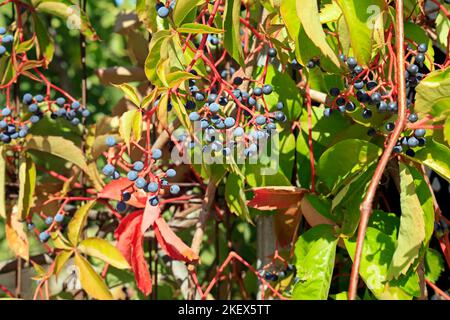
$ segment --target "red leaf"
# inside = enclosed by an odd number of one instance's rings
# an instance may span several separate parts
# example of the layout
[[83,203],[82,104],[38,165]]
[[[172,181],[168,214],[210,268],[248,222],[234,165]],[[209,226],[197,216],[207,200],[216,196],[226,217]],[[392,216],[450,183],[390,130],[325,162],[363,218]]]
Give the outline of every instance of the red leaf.
[[148,269],[148,266],[145,259],[143,247],[143,234],[141,231],[141,226],[143,218],[143,211],[139,210],[131,213],[123,218],[115,232],[115,236],[118,241],[117,243],[117,247],[127,260],[132,267],[138,287],[145,295],[149,295],[152,290],[152,285],[151,276]]
[[247,202],[247,206],[260,210],[272,210],[284,208],[285,209],[289,208],[297,204],[301,199],[304,193],[305,193],[309,190],[295,187],[262,187],[260,188],[255,188],[251,189],[255,194],[253,199]]
[[141,231],[143,235],[147,229],[154,224],[155,220],[160,216],[160,210],[159,206],[152,206],[148,200],[145,202],[147,203],[145,208],[141,225]]
[[159,217],[154,224],[154,229],[155,235],[159,244],[166,252],[171,258],[191,263],[197,262],[199,258],[197,254],[180,239],[172,230],[163,218]]
[[[112,181],[105,186],[102,191],[98,193],[98,198],[104,198],[119,201],[122,199],[122,192],[126,190],[132,191],[131,187],[134,183],[126,178],[120,178],[120,179]],[[146,204],[146,197],[144,192],[138,191],[141,193],[131,192],[131,199],[126,203],[137,208],[144,208]]]

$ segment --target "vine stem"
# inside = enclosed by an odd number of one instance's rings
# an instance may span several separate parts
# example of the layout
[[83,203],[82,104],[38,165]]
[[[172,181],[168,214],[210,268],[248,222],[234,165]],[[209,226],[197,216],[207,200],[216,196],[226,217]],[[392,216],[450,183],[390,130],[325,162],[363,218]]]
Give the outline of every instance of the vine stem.
[[398,102],[398,118],[392,135],[387,137],[387,145],[378,163],[376,170],[368,188],[364,199],[360,206],[360,221],[358,231],[356,247],[350,278],[348,296],[349,300],[355,300],[357,288],[361,258],[365,234],[367,229],[368,221],[373,209],[373,203],[378,185],[382,177],[384,171],[390,158],[392,151],[405,127],[406,123],[406,97],[405,74],[404,29],[404,24],[403,17],[404,7],[403,0],[396,0],[396,32],[395,36],[397,72]]

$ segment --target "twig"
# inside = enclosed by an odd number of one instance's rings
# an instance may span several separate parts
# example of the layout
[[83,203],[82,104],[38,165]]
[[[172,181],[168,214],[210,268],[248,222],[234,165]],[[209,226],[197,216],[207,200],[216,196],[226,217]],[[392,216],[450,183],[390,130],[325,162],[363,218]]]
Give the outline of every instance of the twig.
[[397,68],[398,104],[398,118],[392,135],[388,137],[387,145],[381,157],[364,199],[360,207],[361,214],[353,266],[351,271],[348,300],[354,300],[356,296],[360,263],[365,235],[367,228],[369,218],[372,212],[373,203],[377,188],[390,157],[393,149],[397,142],[406,124],[406,98],[405,75],[404,32],[403,15],[404,9],[403,4],[403,0],[396,0],[396,34],[395,39],[397,60],[396,58]]
[[433,283],[430,281],[431,280],[425,279],[425,281],[435,292],[436,293],[440,295],[446,299],[446,300],[450,300],[450,296],[443,291],[439,288]]

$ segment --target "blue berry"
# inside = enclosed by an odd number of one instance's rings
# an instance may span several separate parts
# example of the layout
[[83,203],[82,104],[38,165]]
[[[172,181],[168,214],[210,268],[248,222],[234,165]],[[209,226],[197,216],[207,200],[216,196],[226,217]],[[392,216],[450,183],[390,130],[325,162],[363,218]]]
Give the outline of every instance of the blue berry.
[[284,105],[282,101],[280,101],[276,104],[276,108],[279,110],[282,110],[284,107]]
[[398,108],[397,102],[390,102],[388,105],[388,111],[393,112],[397,112]]
[[65,115],[66,115],[66,110],[63,108],[59,108],[56,112],[57,116],[61,117]]
[[110,164],[108,164],[103,167],[102,171],[104,175],[109,176],[113,175],[113,174],[115,170],[114,166]]
[[219,39],[215,36],[209,36],[209,39],[210,43],[214,45],[218,45],[219,43]]
[[13,42],[13,38],[14,39],[12,35],[7,35],[2,38],[2,43],[8,44],[9,43]]
[[159,180],[161,181],[161,185],[162,187],[166,187],[170,184],[169,183],[167,180],[163,179]]
[[9,116],[11,114],[11,110],[10,109],[5,107],[6,108],[2,109],[2,116],[7,117],[5,116]]
[[121,201],[119,201],[116,206],[116,210],[121,213],[125,211],[127,207],[126,203]]
[[30,231],[34,229],[35,227],[36,226],[32,223],[28,223],[27,225],[27,229]]
[[365,119],[368,119],[372,117],[372,111],[368,109],[364,109],[362,113],[362,117]]
[[116,180],[120,178],[120,173],[116,170],[115,170],[112,176],[113,179]]
[[363,70],[364,69],[360,66],[358,65],[353,68],[355,69],[353,69],[356,74],[358,74],[362,72]]
[[258,87],[255,87],[253,91],[253,94],[256,96],[261,96],[263,92],[262,88]]
[[3,129],[7,127],[9,125],[5,122],[7,121],[1,120],[0,123],[0,128]]
[[140,171],[144,169],[144,163],[141,161],[136,161],[135,163],[134,161],[133,168],[134,170],[139,172]]
[[237,85],[241,85],[243,83],[243,79],[240,77],[235,77],[233,80],[233,84]]
[[85,118],[89,116],[90,115],[90,111],[88,109],[84,109],[81,113],[81,115]]
[[33,98],[33,96],[29,93],[25,93],[27,94],[24,94],[23,98],[23,102],[27,104],[30,104],[32,102]]
[[378,103],[381,101],[381,97],[382,98],[380,93],[376,92],[374,92],[371,97],[371,102],[374,104]]
[[44,231],[45,232],[41,232],[39,235],[39,238],[41,242],[46,242],[49,238],[50,236],[48,232]]
[[387,131],[393,131],[395,127],[395,124],[391,122],[387,123],[386,123],[385,127]]
[[348,101],[345,106],[345,109],[350,112],[354,111],[356,107],[355,108],[355,104],[351,101]]
[[253,97],[249,97],[248,100],[248,105],[251,106],[255,106],[257,102]]
[[38,106],[35,104],[33,103],[29,105],[28,110],[29,112],[34,113],[38,111]]
[[147,187],[148,192],[153,193],[157,192],[159,188],[158,183],[154,182],[152,182],[148,184]]
[[152,158],[155,160],[160,159],[162,155],[162,151],[159,149],[156,148],[152,150]]
[[65,103],[65,99],[61,97],[56,99],[56,104],[60,106],[63,106]]
[[135,186],[140,189],[142,189],[146,187],[147,183],[145,179],[141,177],[139,178],[135,181]]
[[157,11],[157,14],[159,17],[164,19],[165,18],[169,15],[169,9],[164,6],[160,7]]
[[116,142],[115,138],[112,136],[108,136],[106,139],[106,145],[110,147],[111,147],[115,146]]
[[195,99],[195,100],[199,101],[203,101],[205,98],[206,97],[202,94],[204,93],[196,92],[194,97]]
[[354,69],[352,68],[356,67],[357,63],[356,59],[353,57],[349,57],[347,60],[347,64],[350,68]]
[[3,56],[6,52],[6,48],[4,46],[0,45],[0,56]]
[[128,180],[133,181],[135,181],[138,177],[138,173],[136,171],[132,170],[130,170],[127,174],[127,176]]
[[57,213],[55,216],[54,220],[58,223],[62,222],[64,218],[64,215],[61,213]]
[[6,28],[4,27],[0,27],[0,35],[4,35],[6,32]]
[[401,145],[396,145],[395,147],[394,145],[393,152],[396,153],[400,153],[404,150],[403,149]]
[[364,82],[361,80],[359,80],[354,83],[354,88],[358,89],[359,90],[363,88],[364,86]]
[[217,97],[217,94],[213,93],[209,94],[209,95],[207,99],[208,103],[212,103],[216,101]]
[[272,58],[276,57],[277,56],[277,52],[275,48],[269,48],[268,52],[268,56]]
[[204,129],[208,127],[209,125],[209,124],[208,120],[203,118],[202,120],[201,118],[200,125],[202,129]]
[[262,90],[265,95],[268,95],[272,93],[273,91],[273,87],[271,85],[267,84],[263,86]]
[[381,101],[377,106],[377,110],[379,113],[383,113],[387,111],[388,107],[387,103],[383,101]]
[[408,118],[409,122],[413,123],[417,121],[418,119],[418,118],[417,114],[413,113],[411,113]]
[[331,96],[336,97],[339,95],[340,91],[338,88],[334,87],[329,90],[331,91],[329,91]]
[[426,43],[421,43],[420,45],[419,43],[418,50],[421,53],[425,53],[428,49],[428,47]]
[[419,67],[418,66],[414,64],[410,64],[407,69],[408,73],[413,76],[416,75],[419,70]]
[[420,64],[424,62],[425,60],[425,55],[422,53],[418,53],[415,58],[416,59],[414,60]]
[[332,110],[329,108],[325,108],[323,112],[323,114],[325,117],[329,117],[331,114]]
[[196,112],[191,112],[189,115],[189,119],[192,121],[198,121],[200,119],[200,115]]
[[217,103],[211,103],[209,106],[209,108],[210,112],[215,113],[217,113],[219,111],[220,107]]
[[80,107],[80,103],[77,101],[75,101],[71,104],[71,108],[76,110],[77,109]]
[[45,219],[45,223],[46,225],[50,225],[53,221],[53,217],[49,216]]
[[180,191],[180,187],[177,185],[172,185],[170,188],[170,193],[176,195],[174,194],[178,194]]
[[241,127],[235,127],[237,128],[233,131],[233,135],[236,137],[239,137],[243,135],[244,133],[244,129]]
[[152,206],[157,206],[159,202],[159,199],[155,196],[156,197],[152,197],[149,201]]
[[415,147],[419,145],[419,142],[417,138],[415,137],[410,137],[408,140],[408,146],[411,147]]
[[424,129],[417,129],[414,131],[414,135],[417,137],[421,137],[425,136],[426,130]]
[[44,96],[43,96],[39,94],[40,95],[37,95],[34,97],[35,101],[39,103],[43,101],[44,101]]
[[177,172],[173,169],[168,169],[166,172],[167,177],[175,177],[176,173]]
[[80,120],[77,118],[75,118],[71,120],[71,124],[75,126],[79,125],[80,124]]
[[224,121],[225,126],[228,128],[233,127],[235,124],[235,119],[231,117],[227,117]]
[[255,120],[256,124],[261,125],[265,124],[266,122],[266,117],[262,115],[258,115]]
[[122,200],[125,201],[125,202],[130,200],[131,198],[131,193],[129,192],[123,192],[122,195]]

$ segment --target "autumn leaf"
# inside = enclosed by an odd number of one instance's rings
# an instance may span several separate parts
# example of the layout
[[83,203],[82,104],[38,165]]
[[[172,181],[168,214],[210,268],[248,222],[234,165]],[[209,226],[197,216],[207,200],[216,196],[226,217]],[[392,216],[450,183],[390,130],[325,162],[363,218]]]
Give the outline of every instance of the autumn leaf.
[[[112,181],[105,186],[102,191],[98,193],[97,197],[119,201],[123,200],[122,199],[122,192],[126,190],[131,190],[132,182],[126,178],[120,178],[120,179]],[[144,208],[146,204],[146,197],[145,193],[142,192],[138,193],[132,193],[129,201],[127,201],[128,204],[137,208]]]
[[276,187],[267,187],[255,188],[251,189],[255,194],[253,199],[247,202],[247,205],[253,208],[260,210],[274,210],[283,208],[286,209],[291,207],[300,201],[302,197],[308,190],[300,188],[294,187],[290,187],[278,186]]
[[17,256],[22,258],[28,261],[29,257],[29,244],[28,239],[25,232],[23,228],[23,223],[19,222],[18,217],[17,206],[15,206],[12,213],[7,215],[7,219],[5,229],[6,233],[6,237],[8,244],[11,249]]

